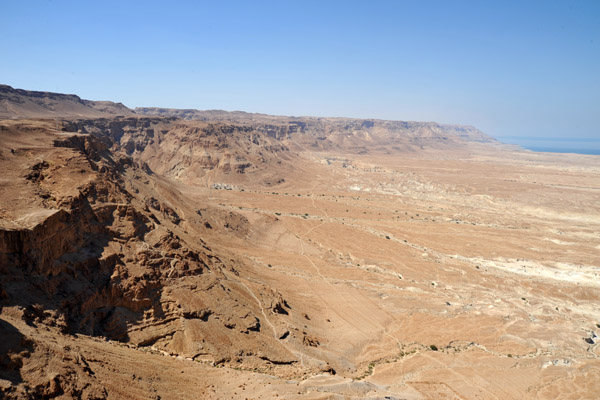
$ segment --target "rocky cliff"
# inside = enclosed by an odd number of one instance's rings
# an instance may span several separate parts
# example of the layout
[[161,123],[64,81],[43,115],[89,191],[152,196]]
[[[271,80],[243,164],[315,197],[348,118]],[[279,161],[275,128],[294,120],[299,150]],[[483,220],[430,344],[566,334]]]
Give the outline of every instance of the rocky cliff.
[[[296,363],[296,357],[276,340],[286,331],[289,306],[276,291],[247,282],[243,275],[244,264],[234,259],[224,259],[201,238],[202,231],[208,229],[200,212],[176,202],[177,192],[163,183],[140,158],[153,139],[150,131],[170,122],[160,119],[132,119],[67,122],[57,131],[53,122],[2,122],[3,145],[0,162],[8,181],[4,181],[0,214],[0,307],[16,310],[28,324],[54,327],[65,334],[82,334],[102,337],[173,354],[220,363],[241,363],[265,368]],[[28,197],[28,203],[10,203],[16,191]],[[35,397],[33,388],[23,388],[22,394]],[[18,146],[11,142],[17,136],[25,141]],[[174,127],[188,133],[187,127]],[[80,133],[84,129],[93,133]]]
[[37,91],[31,91],[20,89],[15,89],[7,85],[0,85],[0,118],[34,118],[95,117],[102,117],[120,115],[132,115],[134,112],[122,104],[109,101],[95,101],[85,100],[76,95]]
[[425,147],[444,148],[472,143],[497,143],[494,139],[472,126],[440,124],[435,122],[413,122],[370,119],[298,117],[289,117],[247,113],[238,111],[230,112],[215,110],[169,109],[145,107],[135,109],[135,113],[151,116],[175,117],[180,119],[206,121],[206,122],[227,121],[238,124],[247,124],[266,135],[280,139],[293,139],[305,145],[311,146],[311,151],[321,149],[363,150],[386,146],[396,150],[408,150]]
[[[292,168],[291,161],[297,158],[294,152],[290,151],[284,136],[265,132],[261,126],[218,122],[183,121],[170,117],[126,117],[111,119],[86,119],[64,122],[64,131],[90,134],[102,141],[110,140],[112,144],[105,145],[116,146],[126,154],[143,163],[149,171],[181,181],[190,182],[224,181],[235,182],[240,180],[242,176],[250,174],[263,181],[277,181],[284,170]],[[278,165],[276,169],[271,165]]]

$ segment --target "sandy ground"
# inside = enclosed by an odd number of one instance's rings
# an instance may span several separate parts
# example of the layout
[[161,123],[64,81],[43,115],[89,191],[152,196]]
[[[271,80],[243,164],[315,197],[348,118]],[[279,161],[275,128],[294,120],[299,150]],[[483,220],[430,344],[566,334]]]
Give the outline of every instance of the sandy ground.
[[[25,324],[16,308],[6,307],[2,310],[2,323],[31,339],[49,354],[46,364],[27,364],[22,368],[50,374],[68,357],[84,357],[89,379],[105,388],[107,398],[204,399],[296,399],[378,398],[401,399],[594,399],[600,391],[600,310],[600,164],[599,157],[489,152],[455,155],[431,152],[420,156],[301,153],[297,170],[286,172],[285,181],[266,189],[250,173],[231,184],[209,174],[195,181],[163,181],[180,197],[181,237],[189,242],[199,237],[236,263],[241,274],[235,283],[260,314],[264,334],[272,336],[296,358],[293,367],[261,371],[242,365],[215,365],[214,360],[171,356],[151,347],[139,347],[82,335],[65,335],[46,327]],[[3,228],[28,228],[53,214],[24,187],[11,185],[21,172],[0,177],[0,187],[15,189],[3,204]],[[264,302],[261,290],[266,287],[278,291],[291,306],[288,330],[297,330],[304,343],[292,340]],[[211,230],[192,221],[193,210],[202,210],[213,226]],[[34,154],[35,143],[14,143],[9,146],[29,146]],[[314,373],[330,365],[329,373]]]
[[[245,257],[252,270],[251,280],[277,288],[291,303],[310,308],[305,324],[321,344],[313,351],[303,351],[302,360],[325,359],[338,371],[336,377],[307,379],[301,383],[318,382],[319,390],[337,393],[357,383],[373,385],[398,398],[595,398],[600,374],[596,333],[600,331],[597,304],[599,296],[600,246],[600,172],[596,158],[573,156],[579,164],[563,156],[546,156],[524,162],[527,153],[510,158],[491,156],[486,159],[444,160],[405,159],[389,156],[343,156],[344,162],[326,162],[336,157],[325,155],[301,174],[313,176],[311,184],[294,185],[294,181],[272,190],[242,189],[205,191],[194,187],[181,187],[187,196],[243,214],[251,223],[251,234],[242,240],[214,237],[240,257]],[[357,387],[350,390],[354,396],[370,397]]]

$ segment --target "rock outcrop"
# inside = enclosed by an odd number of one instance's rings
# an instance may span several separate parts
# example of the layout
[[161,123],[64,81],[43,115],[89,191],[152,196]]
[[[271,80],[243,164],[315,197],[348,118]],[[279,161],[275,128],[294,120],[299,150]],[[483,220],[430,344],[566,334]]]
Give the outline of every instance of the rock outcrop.
[[0,118],[62,118],[69,117],[73,118],[92,117],[103,117],[119,115],[131,115],[135,113],[121,103],[116,103],[109,101],[95,101],[85,100],[76,95],[49,92],[35,91],[31,91],[20,89],[15,89],[7,85],[0,85]]
[[[28,324],[54,327],[66,334],[82,334],[101,337],[192,358],[201,357],[217,363],[241,362],[267,366],[269,360],[287,363],[295,363],[295,356],[279,344],[269,325],[285,318],[282,312],[273,312],[269,322],[254,299],[251,284],[240,277],[238,262],[229,258],[226,262],[199,236],[189,241],[185,213],[160,193],[170,190],[155,176],[139,157],[154,138],[150,131],[165,122],[138,119],[86,121],[65,124],[65,130],[41,139],[36,149],[17,149],[3,165],[18,177],[13,185],[31,195],[32,208],[5,209],[8,214],[0,225],[0,307],[17,310]],[[10,370],[17,371],[25,361],[18,350],[13,358],[1,361]],[[277,293],[261,288],[261,296],[265,304],[282,301]],[[27,135],[26,125],[13,124],[5,131]],[[35,397],[38,390],[30,387],[24,391]],[[48,384],[64,386],[64,378]],[[51,132],[53,124],[49,123],[45,128]],[[83,127],[94,134],[81,133]]]
[[208,122],[229,121],[233,123],[251,125],[256,131],[279,140],[290,140],[304,146],[309,146],[310,150],[342,150],[359,152],[367,150],[408,151],[420,150],[424,148],[450,148],[471,143],[497,143],[495,140],[472,126],[451,125],[432,122],[412,122],[369,119],[297,117],[276,116],[261,114],[252,114],[238,111],[228,112],[217,110],[186,110],[155,108],[135,108],[136,113],[151,116],[175,117],[188,120],[196,120]]

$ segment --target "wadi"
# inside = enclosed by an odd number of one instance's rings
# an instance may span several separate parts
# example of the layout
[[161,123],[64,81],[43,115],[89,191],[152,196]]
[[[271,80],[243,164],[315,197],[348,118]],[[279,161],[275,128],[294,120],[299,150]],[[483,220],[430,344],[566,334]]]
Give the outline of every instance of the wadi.
[[236,112],[127,107],[119,102],[82,100],[78,95],[28,91],[1,85],[0,96],[0,399],[595,399],[600,391],[600,156],[533,152],[499,142],[474,127],[438,123],[271,115]]

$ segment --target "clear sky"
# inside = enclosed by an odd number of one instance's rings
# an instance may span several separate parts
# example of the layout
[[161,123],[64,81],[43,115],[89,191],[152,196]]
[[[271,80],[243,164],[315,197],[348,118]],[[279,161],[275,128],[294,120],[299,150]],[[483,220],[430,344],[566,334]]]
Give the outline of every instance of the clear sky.
[[0,1],[0,82],[22,89],[75,93],[86,99],[120,101],[130,107],[143,106],[237,110],[287,115],[341,116],[472,124],[493,136],[600,138],[600,0],[584,1],[323,1],[124,1]]

